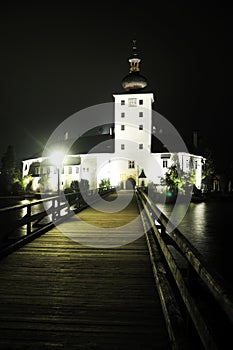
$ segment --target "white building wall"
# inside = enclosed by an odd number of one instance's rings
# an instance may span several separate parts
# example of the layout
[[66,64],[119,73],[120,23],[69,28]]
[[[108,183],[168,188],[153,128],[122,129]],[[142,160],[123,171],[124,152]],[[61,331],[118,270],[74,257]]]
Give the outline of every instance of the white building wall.
[[139,144],[144,146],[142,147],[150,153],[151,147],[151,124],[152,104],[154,100],[152,93],[143,93],[141,94],[125,94],[113,95],[115,100],[115,108],[114,112],[115,124],[115,137],[116,145],[115,152],[117,153],[122,150],[122,145],[124,145],[126,140],[131,143],[131,147],[134,147],[134,152],[139,148]]
[[30,168],[31,164],[36,163],[40,163],[46,158],[40,157],[36,158],[35,158],[24,160],[22,162],[22,178],[28,175],[29,173]]
[[89,183],[89,188],[90,190],[95,189],[98,187],[97,178],[97,165],[98,153],[97,155],[93,155],[87,154],[89,155],[82,155],[81,158],[80,178],[80,180],[83,179],[87,180]]

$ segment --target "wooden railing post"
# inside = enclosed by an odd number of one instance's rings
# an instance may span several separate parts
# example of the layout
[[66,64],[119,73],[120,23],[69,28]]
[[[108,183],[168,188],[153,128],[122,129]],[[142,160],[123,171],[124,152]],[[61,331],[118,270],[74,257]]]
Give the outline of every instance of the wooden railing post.
[[[27,234],[28,236],[31,232],[31,222],[30,220],[27,224]],[[30,203],[27,207],[27,217],[30,218],[31,214],[31,207]]]
[[56,219],[56,215],[55,204],[56,200],[54,199],[52,199],[52,210],[53,208],[52,213],[52,221],[54,222]]

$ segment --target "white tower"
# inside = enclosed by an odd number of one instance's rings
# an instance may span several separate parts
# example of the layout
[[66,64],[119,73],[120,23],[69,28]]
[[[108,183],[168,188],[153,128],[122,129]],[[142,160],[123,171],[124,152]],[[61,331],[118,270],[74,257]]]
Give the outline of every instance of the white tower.
[[151,152],[151,138],[152,104],[154,101],[153,93],[146,93],[142,90],[147,86],[146,78],[141,75],[139,65],[141,60],[138,55],[134,40],[133,45],[133,52],[129,59],[130,67],[130,72],[122,81],[122,85],[126,92],[121,94],[115,94],[113,95],[115,103],[115,133],[116,147],[115,149],[117,153],[121,151],[127,150],[124,141],[130,141],[135,143],[134,151],[145,149]]
[[124,183],[129,179],[134,179],[134,184],[139,185],[138,177],[142,169],[142,167],[137,160],[138,159],[144,157],[145,152],[150,155],[151,151],[152,106],[154,100],[153,93],[144,92],[144,89],[147,85],[147,79],[140,74],[140,62],[141,60],[137,52],[136,43],[134,40],[133,45],[133,54],[129,57],[130,69],[129,74],[123,78],[122,85],[125,90],[125,93],[115,94],[113,95],[115,104],[114,112],[115,126],[115,153],[119,159],[125,160],[128,165],[128,170],[121,168],[121,179]]

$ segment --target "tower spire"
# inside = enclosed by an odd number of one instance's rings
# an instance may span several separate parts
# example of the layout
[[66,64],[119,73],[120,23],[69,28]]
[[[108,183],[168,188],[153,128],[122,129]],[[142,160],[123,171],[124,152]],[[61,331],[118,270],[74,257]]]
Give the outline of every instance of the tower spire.
[[140,69],[139,64],[141,60],[138,56],[137,48],[136,44],[136,40],[134,38],[133,43],[132,51],[132,55],[129,59],[130,65],[130,72],[136,72],[140,71]]
[[128,91],[131,90],[140,90],[146,87],[147,86],[147,82],[146,78],[141,75],[140,74],[140,66],[141,58],[139,57],[135,38],[132,44],[132,53],[128,60],[130,64],[129,74],[122,80],[122,85],[124,89]]

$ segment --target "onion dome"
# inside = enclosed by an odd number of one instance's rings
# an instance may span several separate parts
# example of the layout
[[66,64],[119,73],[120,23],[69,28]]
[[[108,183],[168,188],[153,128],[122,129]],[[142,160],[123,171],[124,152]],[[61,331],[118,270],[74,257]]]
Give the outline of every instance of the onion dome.
[[140,69],[139,65],[141,60],[139,56],[138,55],[136,46],[136,42],[134,39],[133,44],[133,52],[129,59],[130,66],[130,70],[129,74],[124,77],[122,81],[122,85],[125,90],[129,91],[133,90],[137,90],[145,88],[147,85],[147,79],[143,76],[140,73]]

